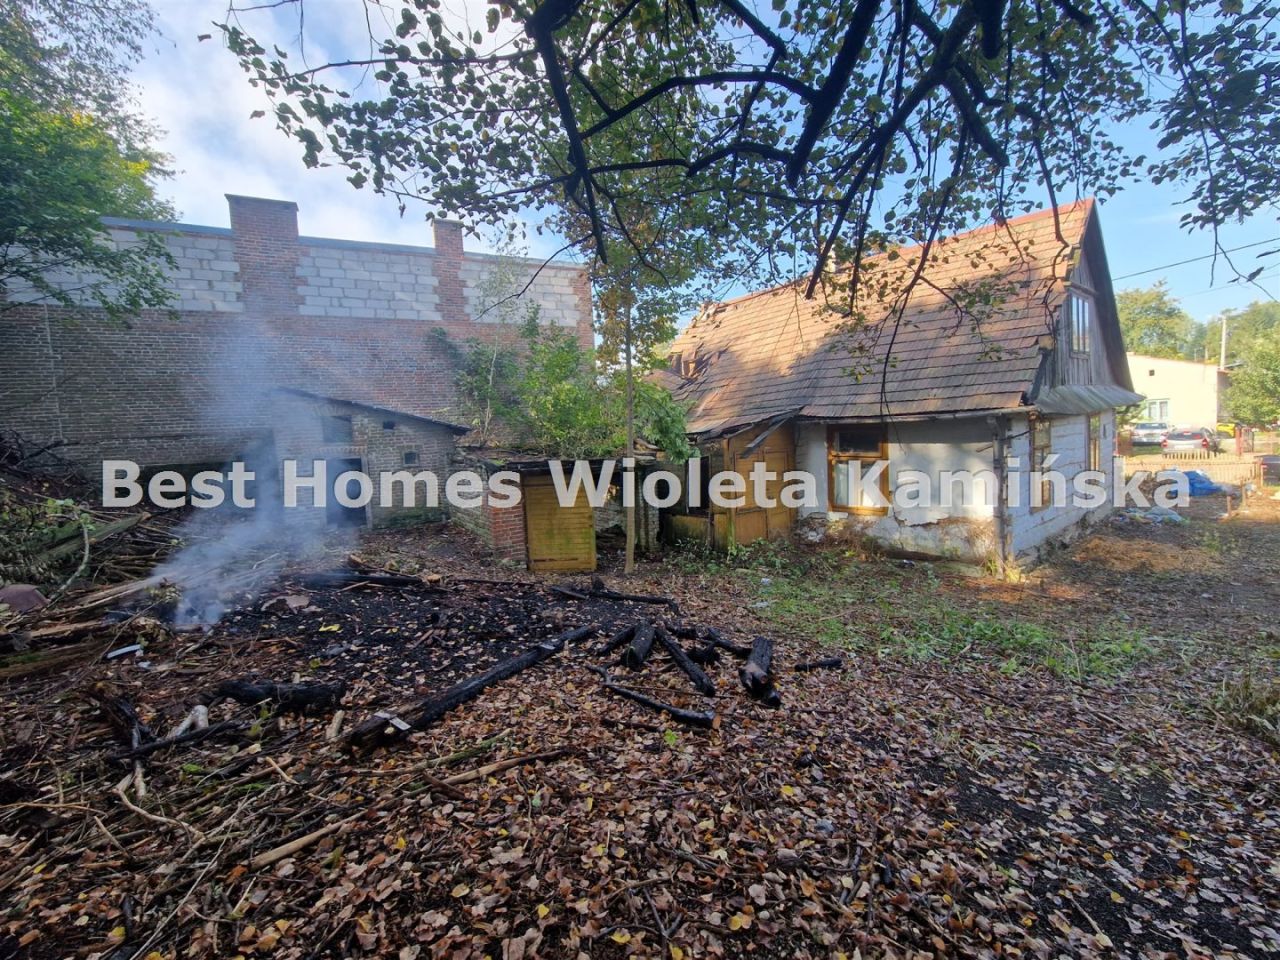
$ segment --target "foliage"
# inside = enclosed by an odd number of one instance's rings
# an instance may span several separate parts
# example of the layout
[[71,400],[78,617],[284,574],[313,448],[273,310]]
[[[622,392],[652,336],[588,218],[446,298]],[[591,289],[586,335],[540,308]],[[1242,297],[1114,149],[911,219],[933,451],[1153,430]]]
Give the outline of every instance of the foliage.
[[14,582],[45,583],[50,581],[58,562],[49,560],[44,553],[55,543],[90,526],[90,515],[72,500],[47,498],[28,503],[21,501],[7,491],[0,489],[0,583]]
[[1142,355],[1175,359],[1196,359],[1195,351],[1202,333],[1194,320],[1169,293],[1164,280],[1151,287],[1119,291],[1116,296],[1116,303],[1126,350]]
[[[142,43],[154,30],[154,13],[145,0],[94,0],[93,4],[73,0],[6,0],[4,18],[0,20],[0,88],[58,113],[88,113],[100,123],[130,161],[146,162],[152,175],[167,175],[166,158],[147,145],[156,132],[149,120],[137,112],[127,74],[142,53]],[[173,213],[166,205],[159,205],[148,215],[159,220]]]
[[1221,351],[1221,330],[1224,316],[1228,327],[1228,341],[1225,365],[1248,363],[1255,349],[1269,342],[1280,340],[1280,303],[1273,301],[1255,301],[1242,309],[1226,311],[1223,317],[1215,317],[1205,325],[1205,346],[1200,353],[1211,358],[1218,357]]
[[[476,221],[502,225],[533,210],[570,208],[583,226],[569,238],[605,261],[620,244],[643,256],[675,238],[700,249],[699,262],[746,274],[790,273],[801,254],[813,262],[815,284],[831,261],[858,264],[862,252],[1035,207],[1067,193],[1109,195],[1134,178],[1177,184],[1193,198],[1183,224],[1211,228],[1266,208],[1280,190],[1275,0],[1161,0],[900,2],[774,0],[771,12],[741,2],[568,0],[490,6],[482,29],[453,14],[442,0],[387,4],[385,28],[327,63],[295,65],[277,43],[248,33],[253,7],[234,8],[221,29],[251,81],[273,97],[278,125],[300,143],[306,164],[345,164],[352,182]],[[1153,125],[1160,141],[1150,157],[1118,144],[1112,131],[1135,122]],[[300,41],[316,18],[299,19]]]
[[[0,284],[32,286],[44,300],[66,305],[90,301],[117,319],[147,307],[163,307],[170,302],[166,267],[171,264],[160,237],[150,233],[133,244],[113,244],[99,217],[106,215],[135,216],[152,208],[153,198],[146,161],[127,159],[105,126],[86,114],[66,114],[48,111],[29,99],[0,90]],[[74,290],[56,283],[59,270],[77,270],[91,278]]]
[[[118,319],[148,307],[165,307],[170,301],[164,269],[169,262],[161,240],[153,235],[117,249],[99,220],[103,216],[165,220],[175,216],[171,205],[156,198],[156,181],[169,175],[166,157],[149,145],[156,131],[136,110],[126,75],[152,28],[152,10],[142,0],[99,0],[91,5],[64,0],[8,0],[0,26],[0,286],[33,287],[42,301],[68,305],[90,302]],[[79,273],[92,278],[71,292],[48,278],[46,274]]]
[[1280,330],[1275,330],[1268,339],[1254,341],[1241,367],[1233,371],[1226,395],[1227,407],[1233,419],[1250,425],[1263,426],[1280,422]]
[[1238,679],[1224,682],[1214,704],[1215,709],[1236,726],[1258,737],[1275,747],[1280,749],[1280,684],[1264,677],[1260,678],[1247,673]]
[[[445,345],[456,372],[455,381],[465,405],[467,420],[478,429],[473,439],[485,444],[508,437],[527,451],[569,459],[618,455],[625,447],[625,377],[621,370],[602,375],[596,371],[591,352],[583,348],[570,330],[538,323],[536,311],[522,323],[523,343],[516,347],[504,347],[475,340],[461,346],[451,344],[443,330],[432,333]],[[642,380],[634,385],[637,433],[680,462],[693,452],[686,439],[684,411],[664,389]]]

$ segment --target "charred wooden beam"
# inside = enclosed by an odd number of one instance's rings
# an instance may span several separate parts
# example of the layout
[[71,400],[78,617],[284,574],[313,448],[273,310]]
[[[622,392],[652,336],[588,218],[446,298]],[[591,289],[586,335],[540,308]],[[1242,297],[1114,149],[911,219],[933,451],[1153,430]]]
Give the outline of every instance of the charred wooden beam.
[[548,659],[569,643],[585,638],[598,630],[594,624],[563,633],[464,681],[459,682],[442,693],[391,713],[381,713],[357,727],[346,738],[348,749],[364,749],[398,740],[411,731],[424,729],[439,720],[447,713],[480,695],[486,689]]
[[649,657],[655,637],[655,629],[653,625],[648,623],[640,623],[635,629],[630,644],[623,656],[623,663],[632,670],[638,670],[642,668]]
[[623,601],[667,606],[674,613],[679,615],[679,605],[673,598],[648,595],[622,593],[607,588],[599,578],[593,580],[590,596],[600,599],[605,599],[615,601]]
[[255,705],[266,702],[273,704],[279,712],[296,713],[327,712],[337,709],[346,690],[346,683],[324,684],[257,682],[231,680],[220,683],[214,692],[216,698],[228,698],[246,705]]
[[739,671],[739,677],[744,687],[751,696],[772,707],[781,706],[781,698],[774,687],[772,670],[773,642],[767,637],[755,637],[753,642],[749,658]]
[[708,642],[693,648],[688,651],[689,658],[695,663],[704,666],[714,665],[720,661],[720,650],[715,644]]
[[680,669],[687,675],[697,690],[705,695],[711,696],[716,693],[716,687],[714,683],[707,675],[690,657],[675,638],[662,628],[657,628],[656,634],[657,639]]
[[377,573],[367,573],[356,571],[329,571],[309,574],[296,578],[298,583],[312,589],[331,587],[358,586],[370,586],[402,588],[438,589],[418,577],[401,574]]
[[596,649],[597,655],[608,655],[630,642],[636,629],[636,625],[632,624],[618,631]]
[[706,628],[707,642],[712,645],[731,654],[734,658],[745,660],[749,658],[752,652],[751,648],[740,645],[727,640],[714,628]]
[[821,669],[843,669],[845,663],[842,657],[836,656],[809,661],[797,663],[793,669],[797,672],[808,672]]
[[708,729],[713,726],[716,714],[712,711],[696,711],[684,709],[614,683],[606,677],[603,683],[604,687],[615,694],[667,715],[679,723],[701,729]]

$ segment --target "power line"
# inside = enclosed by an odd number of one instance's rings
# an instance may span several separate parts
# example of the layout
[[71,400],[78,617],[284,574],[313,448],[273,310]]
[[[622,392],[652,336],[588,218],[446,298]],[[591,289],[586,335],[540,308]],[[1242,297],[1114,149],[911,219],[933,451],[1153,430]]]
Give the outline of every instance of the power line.
[[1176,262],[1143,270],[1118,277],[1112,277],[1113,281],[1122,280],[1208,259],[1218,256],[1266,244],[1276,243],[1278,239],[1265,240],[1236,247],[1224,251],[1220,251]]

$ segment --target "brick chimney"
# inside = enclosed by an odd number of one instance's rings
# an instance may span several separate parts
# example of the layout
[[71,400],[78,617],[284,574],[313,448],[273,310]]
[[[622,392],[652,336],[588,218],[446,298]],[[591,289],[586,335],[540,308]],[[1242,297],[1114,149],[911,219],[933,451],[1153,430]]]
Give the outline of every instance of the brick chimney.
[[235,255],[239,267],[246,313],[262,316],[292,316],[297,314],[300,302],[297,274],[299,256],[297,204],[293,202],[227,194]]
[[434,266],[441,316],[445,323],[463,323],[469,320],[461,271],[464,254],[463,243],[463,225],[456,221],[437,219],[433,221],[435,257]]

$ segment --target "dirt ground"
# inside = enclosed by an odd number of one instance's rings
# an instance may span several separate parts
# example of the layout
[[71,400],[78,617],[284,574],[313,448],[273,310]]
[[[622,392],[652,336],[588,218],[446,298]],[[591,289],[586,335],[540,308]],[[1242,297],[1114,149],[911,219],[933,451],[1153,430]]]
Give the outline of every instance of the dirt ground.
[[[1280,668],[1280,502],[1261,500],[1226,520],[1221,497],[1188,507],[1182,525],[1110,520],[1019,584],[976,578],[950,566],[887,560],[829,548],[765,546],[729,559],[676,553],[621,578],[607,550],[602,578],[614,590],[674,598],[678,615],[659,605],[555,593],[553,583],[588,590],[585,578],[544,578],[497,566],[456,529],[428,528],[369,536],[359,549],[380,567],[444,578],[420,589],[308,588],[288,579],[240,606],[208,633],[175,633],[142,619],[123,620],[104,641],[111,650],[144,637],[143,653],[92,661],[0,686],[0,957],[549,957],[1262,957],[1280,954],[1280,747],[1274,737],[1275,686]],[[144,722],[163,734],[218,682],[232,677],[346,684],[344,733],[380,709],[389,714],[580,624],[600,630],[389,747],[353,753],[327,734],[333,715],[281,717],[226,701],[209,718],[239,727],[147,757],[144,796],[116,788],[133,766],[90,695],[106,689],[135,705]],[[778,710],[745,696],[731,655],[707,668],[718,694],[704,698],[661,651],[636,673],[597,651],[616,627],[653,621],[714,627],[732,642],[774,637]],[[615,681],[681,707],[716,713],[711,730],[690,728],[604,689],[600,667]],[[797,674],[795,663],[835,654],[842,667]]]

